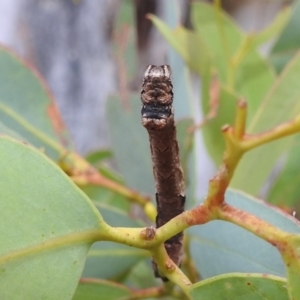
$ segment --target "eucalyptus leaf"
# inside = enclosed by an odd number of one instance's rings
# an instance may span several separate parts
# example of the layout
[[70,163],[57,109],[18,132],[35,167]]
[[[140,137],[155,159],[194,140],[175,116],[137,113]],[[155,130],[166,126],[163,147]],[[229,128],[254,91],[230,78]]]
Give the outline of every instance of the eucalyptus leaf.
[[193,285],[190,293],[193,300],[211,299],[224,300],[234,299],[245,300],[289,300],[285,279],[279,277],[263,274],[246,274],[232,273],[230,274],[222,275],[212,278],[203,281]]
[[25,138],[15,131],[7,126],[3,123],[0,120],[0,131],[1,135],[6,135],[13,138],[21,141],[28,142]]
[[124,197],[113,191],[107,189],[100,186],[90,185],[86,185],[81,187],[81,188],[88,196],[91,199],[96,203],[99,202],[99,203],[111,205],[124,211],[128,211],[130,207],[130,204],[128,200]]
[[126,287],[121,285],[122,284],[117,284],[113,282],[102,280],[88,279],[84,279],[80,281],[75,294],[72,300],[95,300],[104,299],[103,297],[105,294],[105,300],[114,300],[129,299],[133,297],[133,293]]
[[[228,222],[220,221],[213,221],[200,226],[190,228],[188,232],[191,237],[191,250],[192,256],[203,279],[230,272],[265,273],[284,277],[286,276],[285,267],[280,255],[276,248],[246,230]],[[300,233],[300,229],[299,222],[291,216],[278,209],[277,209],[262,201],[256,199],[246,194],[233,190],[229,190],[226,194],[226,201],[233,206],[248,212],[274,225],[283,230],[293,233]]]
[[102,149],[90,153],[85,157],[87,161],[91,164],[96,165],[104,160],[112,157],[112,154],[110,150],[106,149]]
[[299,184],[300,180],[299,157],[300,141],[300,137],[298,134],[291,145],[290,151],[286,153],[283,158],[283,167],[280,171],[278,175],[272,185],[268,195],[268,201],[275,204],[283,207],[296,209],[298,213],[300,208],[299,203],[300,188]]
[[63,146],[71,149],[71,144],[69,135],[62,121],[48,87],[36,69],[31,65],[7,48],[0,46],[0,119],[8,128],[16,132],[38,148],[44,148],[47,155],[56,160],[58,159]]
[[207,71],[211,64],[211,61],[213,58],[201,38],[198,37],[196,33],[181,26],[180,25],[173,30],[168,25],[158,18],[152,15],[150,18],[159,31],[170,44],[180,55],[184,60],[187,65],[194,71],[202,74]]
[[263,44],[270,40],[271,38],[275,38],[280,34],[281,34],[283,30],[287,24],[290,20],[292,11],[290,7],[286,7],[279,11],[277,15],[271,23],[265,28],[261,31],[260,32],[250,33],[250,35],[252,39],[252,45],[254,46],[258,46]]
[[161,33],[166,39],[182,57],[191,70],[201,76],[202,102],[203,115],[207,115],[210,111],[210,96],[209,92],[213,76],[216,76],[221,86],[220,99],[217,100],[221,105],[213,121],[207,123],[204,129],[204,139],[209,153],[216,164],[219,164],[224,150],[224,143],[220,132],[221,126],[232,121],[235,113],[235,109],[233,99],[245,98],[248,103],[248,113],[249,119],[251,119],[271,85],[275,77],[274,71],[264,58],[260,56],[254,47],[247,43],[247,35],[240,30],[230,17],[221,11],[216,11],[216,9],[210,5],[203,3],[193,3],[191,13],[192,20],[194,31],[188,30],[180,26],[173,30],[169,28],[166,24],[157,18],[152,16],[151,19]]
[[300,25],[299,15],[300,11],[300,1],[295,1],[292,7],[292,13],[290,18],[287,24],[274,46],[271,52],[270,59],[271,63],[273,64],[279,74],[283,70],[288,62],[293,58],[300,48],[300,38],[298,33],[298,29]]
[[[252,134],[256,134],[270,130],[284,122],[288,122],[300,113],[300,86],[298,80],[298,75],[300,72],[300,51],[295,58],[287,65],[285,69],[277,79],[260,105],[247,128],[247,133]],[[257,195],[266,181],[269,175],[281,154],[290,149],[293,140],[296,136],[290,136],[264,145],[252,150],[244,155],[235,172],[231,185],[232,187],[244,190],[246,192]]]
[[151,257],[148,251],[130,247],[125,245],[111,242],[98,242],[93,244],[88,254],[82,277],[86,277],[99,278],[107,279],[116,277],[125,272],[129,270],[138,262],[145,259]]
[[139,261],[130,271],[126,277],[124,281],[124,283],[128,286],[130,286],[137,289],[146,288],[150,288],[158,285],[161,283],[154,276],[151,260],[152,259],[144,260],[146,259]]
[[225,149],[225,141],[221,129],[225,124],[233,125],[235,113],[237,108],[238,96],[234,94],[227,89],[220,85],[220,92],[219,103],[213,105],[217,105],[217,109],[212,107],[208,107],[208,103],[203,103],[203,106],[205,106],[205,111],[216,109],[216,115],[208,120],[207,120],[202,129],[202,134],[204,139],[206,143],[206,146],[210,154],[214,161],[217,165],[221,163]]
[[299,284],[300,278],[300,261],[299,257],[300,253],[300,234],[290,237],[287,243],[288,247],[286,248],[286,252],[283,248],[282,250],[282,256],[285,262],[287,269],[287,285],[290,298],[291,299],[298,299],[300,294],[300,288]]
[[71,299],[83,269],[87,253],[93,240],[93,234],[98,231],[98,234],[104,233],[106,225],[97,209],[81,190],[51,161],[41,152],[30,146],[5,137],[0,137],[0,234],[1,238],[0,249],[0,266],[1,270],[0,299]]
[[110,97],[107,106],[107,113],[109,125],[112,148],[117,165],[117,167],[124,179],[126,185],[133,189],[152,195],[155,193],[149,141],[146,129],[141,124],[141,112],[140,114],[141,102],[138,94],[130,94],[129,101],[127,108],[123,107],[120,97]]
[[[272,69],[257,51],[249,46],[245,41],[247,36],[234,22],[225,12],[216,10],[213,6],[205,3],[192,3],[192,22],[199,40],[200,38],[213,58],[213,62],[219,78],[222,83],[227,85],[229,89],[245,98],[249,105],[249,113],[250,119],[256,110],[261,100],[265,96],[275,77]],[[207,100],[202,98],[202,102]],[[258,90],[257,86],[261,87]]]

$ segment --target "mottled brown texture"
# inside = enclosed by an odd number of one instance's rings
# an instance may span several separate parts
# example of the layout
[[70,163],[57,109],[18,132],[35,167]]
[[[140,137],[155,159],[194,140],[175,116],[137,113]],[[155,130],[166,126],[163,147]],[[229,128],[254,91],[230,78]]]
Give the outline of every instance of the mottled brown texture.
[[151,240],[155,237],[156,231],[156,229],[155,228],[151,226],[152,227],[147,227],[141,231],[140,235],[143,239],[147,240]]
[[[176,136],[176,129],[174,119],[172,103],[173,99],[172,84],[170,78],[171,72],[169,66],[150,66],[146,69],[141,96],[143,105],[142,110],[142,124],[148,130],[153,166],[153,170],[156,186],[156,198],[158,214],[156,220],[156,226],[159,228],[170,220],[183,212],[185,200],[183,172],[180,163],[178,142]],[[182,259],[182,248],[183,233],[181,232],[165,242],[165,247],[170,257],[179,267]],[[154,270],[157,277],[161,277],[158,272],[156,264],[153,263]]]

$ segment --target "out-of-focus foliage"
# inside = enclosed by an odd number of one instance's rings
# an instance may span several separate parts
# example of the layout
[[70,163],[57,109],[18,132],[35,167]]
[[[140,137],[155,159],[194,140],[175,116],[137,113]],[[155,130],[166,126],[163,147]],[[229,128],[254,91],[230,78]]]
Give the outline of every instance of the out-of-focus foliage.
[[298,29],[300,25],[299,17],[300,9],[300,5],[299,1],[295,1],[293,6],[292,13],[285,27],[274,45],[270,54],[270,60],[272,64],[275,68],[278,73],[282,72],[285,66],[296,54],[299,50],[300,46],[300,38],[298,34]]
[[[0,132],[22,141],[23,144],[6,137],[0,137],[0,234],[2,242],[0,246],[0,299],[35,299],[39,298],[64,299],[96,299],[105,294],[107,299],[129,299],[136,296],[135,290],[160,287],[162,282],[153,278],[149,252],[120,244],[103,241],[90,245],[94,231],[105,232],[105,222],[114,227],[145,227],[151,222],[133,208],[126,197],[104,187],[80,183],[81,190],[55,165],[72,149],[69,135],[62,124],[51,95],[43,81],[31,67],[7,49],[0,47]],[[178,112],[177,128],[182,160],[187,186],[187,208],[201,202],[195,195],[196,156],[194,137],[191,133],[192,118],[197,107],[193,101],[191,77],[186,66],[201,79],[200,105],[205,115],[212,115],[195,134],[203,134],[208,153],[217,165],[221,162],[225,146],[220,129],[226,123],[233,124],[237,99],[244,98],[249,103],[247,133],[254,134],[269,129],[299,114],[300,85],[298,79],[300,72],[299,39],[294,37],[297,31],[299,4],[281,12],[270,26],[261,32],[248,34],[239,29],[235,22],[215,4],[193,3],[191,7],[192,30],[180,26],[176,14],[169,23],[178,24],[175,29],[153,15],[150,19],[178,54],[175,60],[171,49],[167,56],[173,64],[175,89],[175,107]],[[238,300],[241,294],[248,300],[265,299],[288,299],[284,264],[275,248],[247,231],[232,224],[217,221],[187,230],[190,255],[197,271],[205,280],[189,287],[191,299],[220,299],[224,297]],[[146,195],[153,201],[155,192],[147,134],[140,124],[140,103],[138,94],[127,90],[108,99],[107,109],[112,149],[97,151],[86,158],[105,178]],[[300,146],[298,135],[260,148],[245,156],[235,175],[232,186],[257,195],[265,183],[274,166],[280,159],[282,169],[269,194],[270,201],[288,206],[297,206],[299,194],[297,154]],[[227,202],[293,234],[299,234],[299,223],[290,216],[259,200],[235,190],[229,190],[226,195]],[[115,53],[126,67],[122,79],[131,80],[135,73],[134,30],[132,2],[123,1],[118,20]],[[257,51],[260,45],[272,38],[277,40],[270,55],[264,57]],[[296,267],[289,266],[287,270],[296,293],[299,277]],[[113,158],[119,173],[114,172],[105,160]],[[127,38],[124,48],[119,47],[122,34]],[[32,143],[38,150],[23,143]],[[159,296],[163,299],[172,299],[166,295]],[[77,288],[80,276],[89,277],[81,280]],[[177,11],[178,2],[171,9]],[[293,246],[299,246],[296,238]],[[175,293],[180,300],[184,296]],[[261,274],[239,274],[252,272]],[[87,231],[91,238],[86,240]]]
[[[222,12],[219,7],[201,3],[193,3],[191,16],[194,30],[188,30],[179,25],[173,30],[156,17],[152,17],[154,23],[162,34],[183,58],[189,67],[200,76],[202,84],[201,104],[205,115],[215,109],[215,117],[207,121],[201,132],[203,136],[209,153],[217,165],[220,163],[225,146],[220,129],[223,124],[233,124],[236,100],[243,97],[248,103],[248,121],[247,132],[253,134],[265,131],[296,116],[300,111],[299,101],[300,97],[299,85],[297,80],[299,72],[298,38],[293,38],[297,33],[299,2],[290,8],[281,11],[269,27],[258,33],[250,33],[242,32],[231,18]],[[268,198],[272,202],[296,207],[299,197],[297,180],[289,180],[299,175],[299,168],[294,164],[299,147],[296,135],[256,149],[245,155],[236,172],[232,182],[232,187],[240,189],[258,196],[266,183],[276,163],[281,159],[281,165],[282,171]],[[277,40],[269,56],[263,58],[258,51],[258,46],[272,38]],[[281,68],[285,67],[277,76],[274,71],[274,67],[279,71],[278,58],[282,63],[283,57],[287,58]],[[211,91],[213,88],[217,90],[213,99]],[[213,81],[217,78],[219,84],[214,86]]]

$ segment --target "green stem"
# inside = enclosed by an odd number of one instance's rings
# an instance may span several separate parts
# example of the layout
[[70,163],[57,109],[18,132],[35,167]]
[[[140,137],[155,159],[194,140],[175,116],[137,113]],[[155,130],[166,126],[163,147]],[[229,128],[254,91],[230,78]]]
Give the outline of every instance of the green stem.
[[235,138],[238,140],[242,140],[245,134],[246,121],[247,115],[247,102],[242,99],[240,99],[237,104],[237,108],[235,120],[234,131],[233,133]]
[[231,206],[224,202],[219,208],[218,215],[218,219],[230,222],[239,226],[243,228],[270,243],[274,246],[278,248],[285,244],[288,238],[291,234],[284,231],[247,212]]
[[285,123],[281,124],[278,126],[266,132],[252,136],[243,140],[241,144],[241,145],[245,151],[247,151],[257,147],[261,145],[278,139],[292,134],[297,133],[300,131],[300,115],[294,119]]
[[[157,229],[152,227],[144,228],[134,228],[116,227],[112,227],[104,223],[105,229],[101,237],[101,240],[110,241],[120,243],[139,248],[151,250],[155,247],[162,244],[167,240],[191,226],[194,225],[204,224],[213,219],[212,213],[205,205],[201,204],[196,207],[192,210],[186,211],[172,219],[168,222],[162,226]],[[152,232],[148,236],[147,232]]]
[[192,283],[190,281],[186,276],[176,265],[169,257],[165,248],[163,244],[159,246],[154,248],[151,252],[153,256],[153,258],[157,264],[159,268],[159,271],[171,281],[175,284],[180,287],[186,296],[189,297],[189,290]]

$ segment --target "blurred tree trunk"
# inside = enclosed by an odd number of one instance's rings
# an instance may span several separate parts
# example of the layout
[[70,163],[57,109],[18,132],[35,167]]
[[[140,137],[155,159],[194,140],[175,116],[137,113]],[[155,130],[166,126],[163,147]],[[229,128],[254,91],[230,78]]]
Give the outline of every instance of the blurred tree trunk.
[[[0,0],[1,17],[0,22],[0,42],[12,47],[19,53],[30,60],[40,71],[50,86],[56,98],[64,120],[71,132],[77,149],[81,154],[103,147],[108,147],[107,123],[105,117],[105,102],[109,94],[117,90],[117,73],[115,69],[115,63],[111,47],[112,33],[116,14],[121,1],[114,0]],[[137,37],[138,52],[137,57],[138,65],[137,78],[131,87],[139,89],[142,74],[147,64],[165,64],[166,43],[145,17],[146,13],[154,13],[163,18],[162,7],[163,3],[157,0],[132,0],[136,7]],[[247,30],[258,30],[265,26],[272,18],[282,4],[280,1],[223,0],[224,7],[237,19],[241,26]],[[186,0],[176,0],[181,2],[182,13],[186,11],[190,1]],[[183,23],[188,24],[188,18],[182,15]]]
[[46,79],[56,98],[64,120],[72,135],[77,149],[82,153],[108,146],[107,125],[105,118],[105,101],[108,95],[115,90],[116,83],[114,66],[111,48],[111,33],[118,0],[102,0],[98,1],[90,0],[81,1],[61,0],[34,0],[18,1],[0,0],[0,8],[6,19],[2,21],[6,26],[2,26],[1,41],[11,46],[35,65]]

